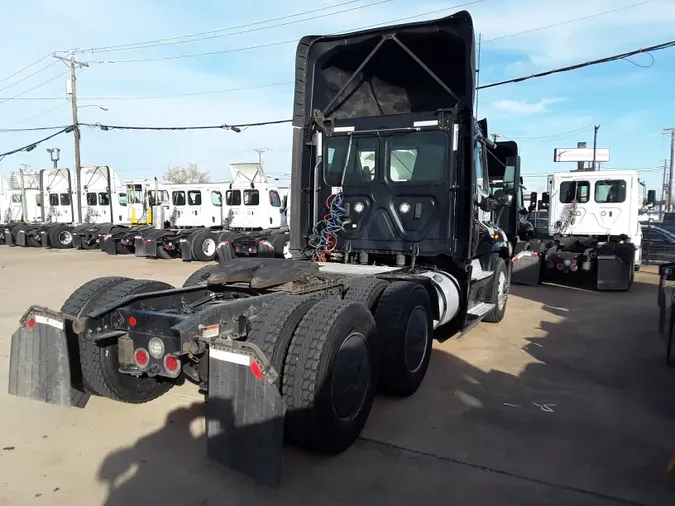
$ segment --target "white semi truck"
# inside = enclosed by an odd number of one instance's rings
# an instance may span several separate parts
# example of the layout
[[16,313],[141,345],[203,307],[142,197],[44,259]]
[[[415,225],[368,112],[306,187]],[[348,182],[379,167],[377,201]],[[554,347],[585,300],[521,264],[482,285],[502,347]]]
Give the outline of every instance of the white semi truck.
[[634,272],[640,268],[642,233],[638,215],[643,206],[637,172],[629,170],[584,171],[559,172],[548,176],[548,191],[543,193],[540,201],[534,191],[531,197],[531,208],[535,220],[540,207],[547,211],[548,225],[548,234],[533,239],[513,260],[514,264],[521,262],[518,276],[513,281],[529,284],[537,284],[546,278],[583,275],[592,277],[598,290],[623,291],[630,289],[634,279]]

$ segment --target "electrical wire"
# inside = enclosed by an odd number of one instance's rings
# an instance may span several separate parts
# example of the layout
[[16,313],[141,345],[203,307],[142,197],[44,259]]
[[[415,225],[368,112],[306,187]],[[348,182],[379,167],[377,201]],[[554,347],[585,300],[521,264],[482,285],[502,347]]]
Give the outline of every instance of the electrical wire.
[[37,64],[51,56],[52,53],[48,53],[42,57],[32,63],[13,73],[1,79],[0,78],[0,83],[10,79],[15,76],[21,74],[21,73]]
[[624,10],[640,6],[658,1],[659,0],[646,0],[637,3],[613,9],[607,10],[597,13],[563,21],[552,24],[521,31],[485,40],[482,42],[492,42],[512,37],[533,33],[539,31],[569,24],[605,15]]
[[69,71],[66,71],[60,74],[59,74],[54,77],[35,86],[13,97],[9,97],[2,100],[0,100],[0,105],[9,101],[13,100],[26,94],[57,79],[62,77],[69,73]]
[[45,115],[54,111],[69,104],[69,102],[65,102],[53,108],[49,109],[30,117],[10,125],[4,129],[0,129],[0,131],[6,131],[11,128],[15,126]]
[[[207,52],[159,57],[141,58],[121,60],[114,60],[92,61],[88,63],[110,64],[131,63],[171,60],[207,56],[252,50],[290,44],[299,42],[297,38],[293,39],[238,48],[227,49]],[[488,0],[474,0],[469,2],[458,4],[441,9],[437,9],[414,15],[407,16],[370,25],[362,26],[348,30],[350,32],[394,24],[412,19],[457,9],[458,8],[480,3]],[[327,36],[336,36],[345,32],[330,34]]]
[[[260,27],[250,28],[250,26],[264,24],[270,21],[265,21],[253,23],[246,28],[247,25],[242,25],[242,30],[229,33],[205,36],[189,40],[181,40],[169,42],[160,42],[153,44],[149,44],[138,47],[119,47],[115,49],[106,49],[90,50],[91,53],[112,52],[143,49],[171,45],[203,41],[217,38],[221,38],[286,26],[323,18],[354,11],[392,2],[394,0],[378,0],[368,4],[341,10],[337,12],[328,13],[310,17],[303,19],[291,21]],[[325,7],[319,10],[333,9],[341,5],[351,4],[355,2],[351,1],[329,7]],[[224,29],[221,31],[231,30],[231,29]]]
[[65,128],[46,137],[17,149],[3,153],[0,153],[0,160],[6,156],[14,154],[20,152],[24,151],[28,152],[33,150],[40,144],[55,137],[64,133],[69,133],[73,130],[73,126],[69,126]]
[[56,60],[47,65],[32,73],[25,76],[19,80],[12,83],[2,88],[0,88],[0,91],[3,91],[20,83],[40,73],[58,63],[58,60]]
[[675,47],[675,40],[667,42],[611,56],[593,60],[583,63],[576,64],[516,78],[501,81],[477,87],[479,89],[485,89],[528,80],[566,72],[600,64],[620,60],[632,56],[643,53],[653,52]]
[[332,9],[346,5],[352,4],[363,0],[351,0],[329,6],[270,19],[266,20],[238,25],[226,28],[168,38],[151,40],[147,41],[94,48],[83,50],[79,52],[100,52],[116,50],[120,50],[137,47],[142,48],[149,44],[153,44],[165,42],[170,42],[182,39],[198,37],[233,30],[279,21],[326,10]]

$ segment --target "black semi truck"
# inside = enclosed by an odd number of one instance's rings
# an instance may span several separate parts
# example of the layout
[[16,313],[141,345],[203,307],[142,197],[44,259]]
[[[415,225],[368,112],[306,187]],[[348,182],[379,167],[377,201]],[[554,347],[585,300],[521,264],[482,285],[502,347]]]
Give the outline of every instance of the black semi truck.
[[[113,277],[96,278],[77,289],[58,311],[36,306],[28,308],[12,338],[9,393],[63,406],[84,406],[91,394],[131,403],[151,402],[185,379],[195,383],[206,396],[207,454],[214,460],[271,485],[279,483],[282,442],[284,438],[305,449],[332,455],[348,449],[364,428],[377,392],[400,397],[414,395],[424,378],[431,358],[434,333],[442,341],[467,330],[481,321],[500,323],[507,307],[513,253],[518,240],[519,157],[488,140],[487,123],[473,117],[475,89],[475,39],[471,15],[464,11],[438,20],[373,29],[345,35],[303,37],[297,47],[294,103],[290,243],[291,259],[221,257],[221,263],[201,267],[178,288],[159,281]],[[501,179],[512,179],[493,191],[490,184],[488,157],[500,159]]]

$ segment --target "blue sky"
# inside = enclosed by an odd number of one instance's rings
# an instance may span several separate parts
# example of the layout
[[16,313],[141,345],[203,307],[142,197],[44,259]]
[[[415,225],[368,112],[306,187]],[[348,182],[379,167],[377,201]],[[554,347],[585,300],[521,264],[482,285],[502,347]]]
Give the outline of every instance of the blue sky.
[[[77,58],[91,63],[78,75],[79,121],[134,125],[188,125],[253,122],[291,117],[295,43],[207,56],[124,63],[107,62],[134,59],[150,59],[294,41],[304,35],[334,33],[413,16],[418,20],[439,17],[466,8],[473,15],[477,34],[482,33],[481,83],[488,83],[656,44],[674,38],[675,0],[568,0],[564,2],[519,0],[352,0],[320,0],[315,2],[256,0],[229,2],[202,0],[198,2],[123,0],[23,0],[0,17],[1,80],[51,51],[75,48],[86,49],[175,37],[242,25],[259,24],[214,34],[209,40],[122,51],[83,51]],[[599,146],[612,149],[607,168],[638,168],[650,188],[660,188],[663,159],[669,156],[668,139],[660,133],[664,127],[675,126],[675,48],[631,59],[479,92],[479,116],[487,116],[490,130],[520,142],[524,174],[542,174],[575,168],[569,164],[552,163],[554,147],[575,147],[577,140],[592,143],[593,125],[599,123]],[[283,125],[252,129],[239,134],[217,131],[187,132],[128,132],[82,129],[82,159],[84,164],[106,164],[117,169],[123,178],[160,176],[168,165],[195,163],[210,171],[214,180],[228,178],[228,163],[256,160],[255,148],[264,148],[266,171],[281,174],[290,172],[291,127]],[[23,73],[0,83],[0,129],[69,124],[71,107],[65,97],[65,67],[60,61],[33,76],[27,76],[51,63],[51,57]],[[49,166],[48,147],[61,148],[61,166],[73,165],[73,137],[65,134],[29,152],[10,156],[0,162],[0,174],[15,170],[23,163],[36,167]],[[22,146],[47,134],[42,132],[0,132],[0,153]],[[147,97],[264,86],[256,89],[158,99],[137,99]],[[637,4],[641,5],[550,28],[541,27]],[[526,182],[532,190],[545,183],[542,177],[529,177]],[[268,23],[261,22],[310,10],[315,12]],[[57,100],[19,100],[34,97],[64,97]],[[50,79],[54,81],[24,93]],[[419,14],[448,9],[424,16]]]

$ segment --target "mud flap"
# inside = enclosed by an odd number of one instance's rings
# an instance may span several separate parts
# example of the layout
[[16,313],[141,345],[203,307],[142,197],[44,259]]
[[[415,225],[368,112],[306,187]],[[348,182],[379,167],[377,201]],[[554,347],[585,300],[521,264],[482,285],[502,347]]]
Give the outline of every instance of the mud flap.
[[610,244],[606,244],[597,249],[597,289],[601,291],[624,291],[629,289],[631,284],[634,269],[635,247],[631,244],[626,245],[620,244],[616,245]]
[[531,251],[522,251],[512,258],[512,264],[511,283],[535,286],[539,284],[540,280],[541,268],[543,259],[541,257],[537,252]]
[[14,246],[16,245],[10,229],[5,229],[4,233],[5,245],[10,246]]
[[252,478],[259,483],[274,487],[279,486],[286,405],[280,393],[278,374],[269,365],[259,349],[252,344],[235,342],[222,348],[211,348],[209,354],[209,383],[206,409],[207,455],[218,463]]
[[21,246],[26,246],[26,234],[25,230],[19,230],[17,233],[16,241],[16,245]]
[[192,261],[192,250],[190,241],[186,238],[182,238],[184,239],[180,239],[180,245],[181,259],[184,261]]
[[117,255],[116,243],[116,239],[107,234],[105,235],[99,235],[99,245],[102,250],[106,253],[110,255]]
[[82,247],[82,242],[83,236],[73,233],[73,248],[76,249],[81,249]]
[[231,243],[227,241],[219,243],[217,250],[217,258],[220,263],[224,263],[229,261],[235,258],[236,254],[234,249]]
[[76,379],[70,365],[72,359],[76,359],[76,351],[69,349],[63,320],[59,314],[44,308],[32,306],[22,319],[22,326],[13,334],[11,344],[8,394],[27,398],[61,406],[85,407],[89,399],[89,395],[75,388]]
[[157,253],[158,247],[157,240],[153,239],[149,239],[144,242],[145,247],[144,256],[151,258],[157,258]]
[[146,244],[144,240],[141,236],[136,236],[135,239],[134,243],[135,255],[139,257],[145,257],[145,244]]

